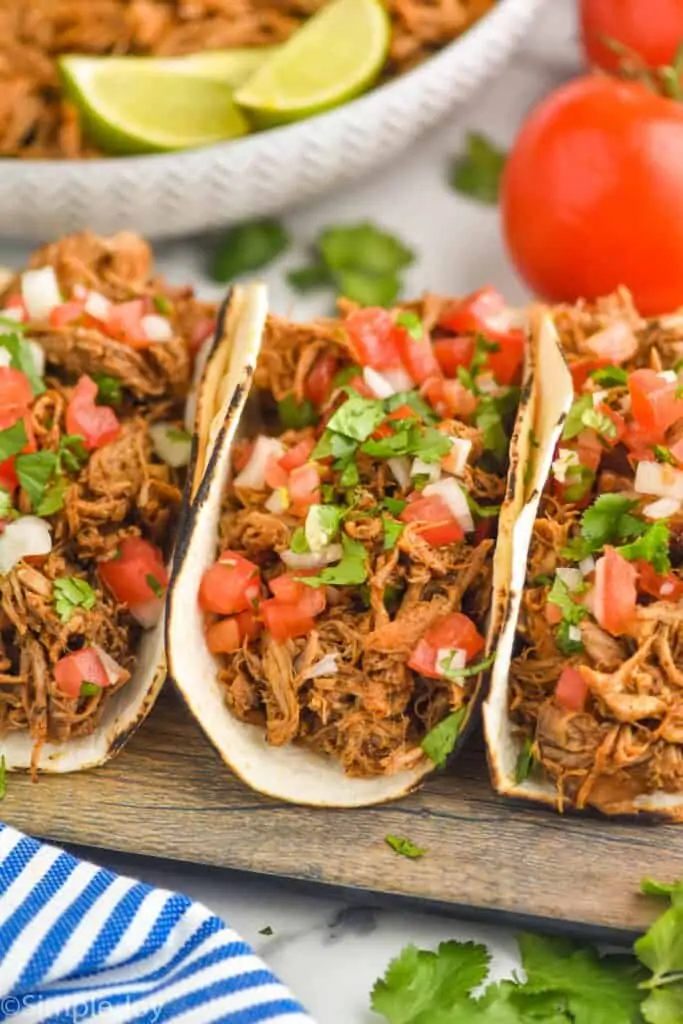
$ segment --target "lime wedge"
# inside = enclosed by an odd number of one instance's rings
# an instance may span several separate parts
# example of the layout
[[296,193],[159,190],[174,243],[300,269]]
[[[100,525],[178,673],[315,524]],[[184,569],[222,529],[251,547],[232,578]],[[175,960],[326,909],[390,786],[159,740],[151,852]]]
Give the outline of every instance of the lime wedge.
[[202,146],[244,135],[248,130],[248,123],[233,101],[233,89],[226,82],[192,74],[168,71],[166,59],[160,62],[146,58],[99,58],[67,56],[59,60],[65,93],[78,109],[89,137],[108,153],[133,154],[176,150]]
[[342,103],[364,91],[377,77],[385,63],[390,37],[390,23],[384,7],[379,0],[332,0],[310,19],[235,92],[235,102],[242,107],[258,127],[266,127],[298,120]]
[[273,56],[281,47],[275,46],[228,49],[209,51],[179,57],[165,58],[119,58],[121,62],[133,60],[155,65],[171,72],[190,74],[199,77],[211,78],[229,85],[234,89],[241,85],[263,65],[266,59]]

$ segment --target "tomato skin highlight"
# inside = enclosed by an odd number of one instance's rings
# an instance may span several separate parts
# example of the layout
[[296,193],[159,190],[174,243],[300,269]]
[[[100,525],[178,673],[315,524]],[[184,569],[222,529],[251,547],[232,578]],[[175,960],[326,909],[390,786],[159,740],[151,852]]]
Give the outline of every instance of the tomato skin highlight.
[[54,677],[61,691],[65,696],[75,699],[79,697],[83,683],[91,683],[103,689],[111,684],[98,653],[93,648],[85,647],[80,650],[62,657],[54,666]]
[[390,311],[380,307],[368,307],[368,308],[356,310],[347,317],[344,322],[351,346],[359,363],[365,367],[370,367],[379,371],[400,366],[401,361],[395,338],[395,323]]
[[402,364],[417,386],[428,378],[441,375],[441,369],[434,352],[428,335],[425,332],[420,340],[414,339],[408,331],[400,325],[396,325],[394,329],[394,339]]
[[596,75],[582,77],[560,87],[537,106],[525,123],[508,158],[501,186],[501,205],[506,243],[515,266],[532,289],[549,300],[575,302],[580,296],[590,299],[609,294],[622,284],[632,292],[636,306],[643,315],[656,315],[683,305],[683,179],[679,171],[683,163],[683,105],[658,96],[639,84]]
[[439,524],[432,526],[428,525],[420,526],[418,533],[432,546],[444,546],[462,540],[465,536],[463,528],[454,517],[443,499],[436,495],[427,497],[419,497],[408,503],[399,516],[401,521],[407,523],[415,522],[427,524],[432,523]]
[[305,464],[308,460],[315,446],[316,442],[311,438],[302,440],[291,448],[280,458],[279,463],[281,467],[289,473],[294,469]]
[[595,568],[594,613],[596,620],[601,627],[614,635],[621,635],[628,632],[633,622],[636,612],[637,591],[636,584],[638,574],[634,565],[617,553],[614,548],[606,546],[604,555],[597,560]]
[[487,353],[487,364],[490,368],[496,381],[500,384],[506,386],[519,382],[521,376],[525,352],[526,342],[524,333],[519,330],[512,330],[505,332],[492,331],[487,328],[484,333],[487,338],[499,346],[498,350]]
[[433,352],[442,372],[449,378],[456,378],[458,367],[469,368],[474,354],[474,338],[470,336],[437,339],[433,344]]
[[555,689],[555,698],[566,710],[574,712],[582,712],[585,708],[585,703],[589,692],[587,683],[579,671],[571,666],[567,666],[563,669]]
[[219,559],[203,573],[198,595],[199,604],[202,610],[222,615],[230,615],[249,610],[253,607],[253,601],[258,598],[260,588],[259,583],[260,574],[257,566],[236,552],[225,550]]
[[266,628],[277,642],[281,643],[293,638],[306,635],[315,628],[314,618],[296,605],[287,603],[274,598],[263,602],[259,608]]
[[317,359],[307,377],[304,384],[304,394],[315,406],[319,407],[323,405],[330,395],[332,388],[333,379],[337,370],[338,363],[334,356],[325,353]]
[[437,378],[429,378],[421,387],[420,392],[430,404],[439,417],[444,418],[458,417],[465,420],[473,414],[477,406],[477,400],[473,393],[469,390],[458,380],[445,380]]
[[108,406],[96,406],[95,401],[98,390],[96,383],[88,376],[84,375],[78,381],[67,406],[66,423],[68,433],[82,436],[85,449],[90,450],[101,447],[117,438],[121,430],[121,425],[113,409]]
[[501,293],[491,286],[485,286],[466,296],[447,305],[440,315],[438,323],[440,327],[455,334],[480,332],[485,333],[490,319],[499,315],[505,308],[505,301]]
[[146,578],[151,576],[162,590],[167,589],[169,578],[161,550],[142,537],[128,537],[121,542],[118,558],[98,563],[98,573],[102,581],[112,593],[116,600],[130,608],[158,599],[164,600]]
[[33,399],[33,393],[29,380],[23,372],[12,367],[4,367],[0,368],[0,411],[5,414],[11,408],[17,408],[22,409],[30,405]]
[[289,476],[288,485],[291,504],[291,510],[295,515],[304,516],[311,504],[319,504],[321,498],[319,473],[316,465],[309,462],[292,470]]

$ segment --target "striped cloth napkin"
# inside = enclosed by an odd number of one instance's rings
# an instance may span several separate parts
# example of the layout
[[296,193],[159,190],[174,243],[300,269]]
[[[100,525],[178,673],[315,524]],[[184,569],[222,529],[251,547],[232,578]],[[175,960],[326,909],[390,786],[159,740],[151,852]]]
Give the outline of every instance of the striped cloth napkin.
[[94,1020],[107,1024],[157,1024],[171,1020],[180,1024],[314,1024],[301,1006],[240,937],[203,906],[186,897],[114,874],[0,824],[0,1020],[20,1024],[73,1024]]

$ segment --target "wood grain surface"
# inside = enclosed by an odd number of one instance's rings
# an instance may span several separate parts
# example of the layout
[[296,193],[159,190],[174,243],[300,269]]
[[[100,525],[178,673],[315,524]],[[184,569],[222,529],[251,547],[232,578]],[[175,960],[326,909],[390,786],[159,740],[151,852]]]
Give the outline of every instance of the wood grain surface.
[[[501,799],[490,791],[481,750],[467,750],[449,773],[434,775],[420,792],[396,804],[358,811],[322,811],[277,804],[249,791],[227,771],[172,691],[166,690],[147,723],[119,756],[102,769],[76,775],[44,777],[35,785],[26,776],[10,775],[0,817],[9,824],[50,840],[223,867],[371,893],[381,900],[402,898],[470,917],[511,918],[546,929],[593,934],[597,928],[616,938],[643,929],[657,914],[660,904],[637,894],[640,879],[648,874],[664,881],[683,876],[683,826],[628,822],[578,815],[559,816],[548,810]],[[429,851],[422,859],[412,861],[396,855],[383,840],[388,833],[407,837]]]

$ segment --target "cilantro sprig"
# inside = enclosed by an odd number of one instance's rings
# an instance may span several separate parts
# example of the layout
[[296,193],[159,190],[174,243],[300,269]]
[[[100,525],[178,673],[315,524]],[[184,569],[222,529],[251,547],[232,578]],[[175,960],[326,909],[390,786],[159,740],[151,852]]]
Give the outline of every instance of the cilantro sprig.
[[0,334],[0,348],[4,349],[10,354],[10,367],[20,371],[26,376],[29,382],[34,396],[38,396],[46,390],[45,385],[37,369],[30,343],[18,332]]
[[578,626],[588,615],[587,608],[575,601],[569,588],[562,578],[556,574],[546,600],[559,608],[562,614],[562,619],[558,627],[555,638],[558,647],[566,656],[583,651],[583,644],[580,639],[576,639],[572,636],[573,628]]
[[63,623],[69,622],[75,610],[81,608],[91,611],[96,605],[96,593],[87,581],[79,577],[71,576],[55,579],[53,586],[55,605],[55,610]]
[[646,531],[648,525],[631,513],[639,502],[619,493],[607,493],[599,496],[583,514],[580,521],[580,536],[572,540],[562,551],[563,556],[577,561],[600,550],[606,545],[614,545],[637,538]]
[[398,854],[410,859],[418,859],[424,856],[428,852],[426,848],[419,847],[408,838],[404,837],[400,837],[392,834],[385,835],[385,843]]
[[335,565],[326,567],[317,576],[310,576],[294,577],[300,582],[310,587],[317,588],[324,586],[357,586],[364,583],[368,577],[368,570],[367,566],[368,552],[362,543],[351,538],[343,533],[341,540],[343,554],[341,560]]
[[506,153],[492,143],[483,134],[470,132],[467,136],[465,153],[454,160],[451,178],[451,184],[454,190],[486,204],[495,205],[498,201],[500,182],[507,157]]

